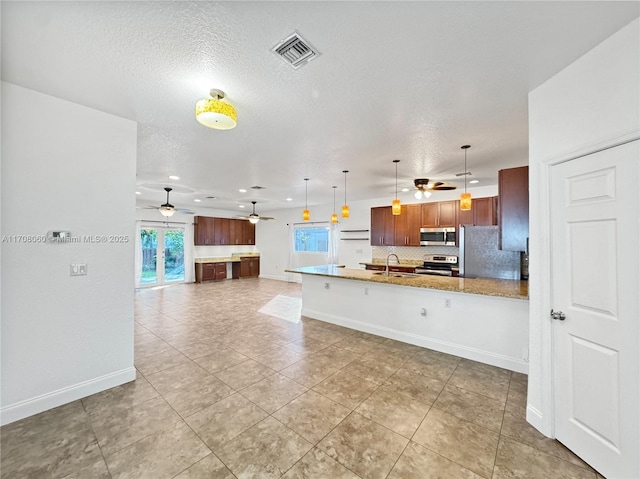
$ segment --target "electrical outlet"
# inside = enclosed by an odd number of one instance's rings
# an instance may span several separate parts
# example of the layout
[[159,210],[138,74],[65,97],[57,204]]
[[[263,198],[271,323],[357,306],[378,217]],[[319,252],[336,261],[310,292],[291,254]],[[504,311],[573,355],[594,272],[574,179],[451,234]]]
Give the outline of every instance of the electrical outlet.
[[365,287],[364,290],[364,294],[367,295],[369,294],[369,290],[368,287]]
[[427,312],[426,308],[421,308],[420,312],[421,316],[427,317],[425,316],[427,316]]
[[446,298],[444,304],[445,308],[451,308],[451,300],[448,298]]
[[329,290],[330,288],[330,283],[326,282],[328,283],[324,283],[324,289]]

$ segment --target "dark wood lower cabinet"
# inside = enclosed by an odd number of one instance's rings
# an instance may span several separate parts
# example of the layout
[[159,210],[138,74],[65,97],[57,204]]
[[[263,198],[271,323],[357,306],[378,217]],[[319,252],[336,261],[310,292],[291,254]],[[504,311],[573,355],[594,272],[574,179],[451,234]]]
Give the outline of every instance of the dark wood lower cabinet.
[[240,261],[233,263],[232,268],[232,277],[235,279],[249,277],[258,277],[260,273],[260,257],[241,257]]
[[221,280],[226,279],[227,275],[227,262],[221,263],[196,263],[195,267],[196,277],[196,283],[200,283],[204,281],[208,281]]

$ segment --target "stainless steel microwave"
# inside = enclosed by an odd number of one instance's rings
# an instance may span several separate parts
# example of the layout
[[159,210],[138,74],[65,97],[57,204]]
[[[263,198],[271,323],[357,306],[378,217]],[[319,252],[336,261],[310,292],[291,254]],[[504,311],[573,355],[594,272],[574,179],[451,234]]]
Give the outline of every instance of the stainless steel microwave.
[[435,227],[431,228],[420,228],[420,246],[455,246],[456,242],[456,234],[455,227]]

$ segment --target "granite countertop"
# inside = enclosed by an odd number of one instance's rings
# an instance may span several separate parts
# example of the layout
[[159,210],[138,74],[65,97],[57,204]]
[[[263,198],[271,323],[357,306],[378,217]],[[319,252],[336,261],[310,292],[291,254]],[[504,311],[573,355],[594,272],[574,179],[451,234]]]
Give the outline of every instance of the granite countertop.
[[237,253],[239,254],[234,253],[231,257],[217,257],[199,258],[195,258],[194,261],[196,263],[219,263],[236,262],[240,262],[242,257],[260,257],[260,253]]
[[[419,266],[423,266],[424,261],[418,260],[402,260],[398,263],[390,263],[389,266],[413,267]],[[359,264],[366,265],[364,266],[371,265],[375,265],[377,266],[382,265],[386,265],[386,259],[381,259],[375,258],[368,262],[360,262]]]
[[285,271],[296,273],[315,275],[396,285],[473,294],[528,300],[528,281],[483,278],[463,278],[428,275],[418,275],[410,277],[399,277],[376,275],[376,271],[341,268],[334,265],[322,265],[297,268]]

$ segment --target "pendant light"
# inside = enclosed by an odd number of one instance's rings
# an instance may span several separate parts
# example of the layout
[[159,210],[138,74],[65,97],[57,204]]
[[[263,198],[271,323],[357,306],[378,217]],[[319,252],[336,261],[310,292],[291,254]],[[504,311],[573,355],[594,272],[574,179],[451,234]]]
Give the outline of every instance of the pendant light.
[[460,209],[463,211],[468,211],[472,209],[472,203],[471,194],[467,192],[466,187],[467,183],[466,179],[467,175],[467,151],[470,147],[470,145],[465,145],[460,148],[464,150],[465,157],[464,164],[464,183],[465,191],[461,194],[460,199]]
[[395,198],[392,202],[392,213],[395,217],[396,216],[401,214],[401,205],[400,201],[397,197],[397,171],[398,163],[401,161],[396,159],[392,161],[396,164],[395,165]]
[[304,178],[305,184],[305,209],[303,210],[302,219],[305,221],[309,221],[310,217],[310,213],[308,209],[307,203],[308,193],[308,184],[309,178]]
[[345,186],[344,191],[344,198],[345,196],[344,204],[342,207],[342,218],[349,218],[350,212],[348,204],[347,206],[346,193],[346,179],[347,173],[350,171],[346,170],[342,170],[345,176],[344,182]]
[[231,129],[235,127],[237,123],[237,113],[235,109],[231,104],[221,101],[225,96],[223,91],[213,88],[210,92],[210,98],[206,98],[199,100],[196,104],[196,118],[199,123],[207,127],[215,129],[224,130]]
[[337,224],[338,222],[338,217],[335,211],[336,209],[336,190],[337,186],[332,186],[333,190],[333,213],[331,217],[331,223],[333,224]]

